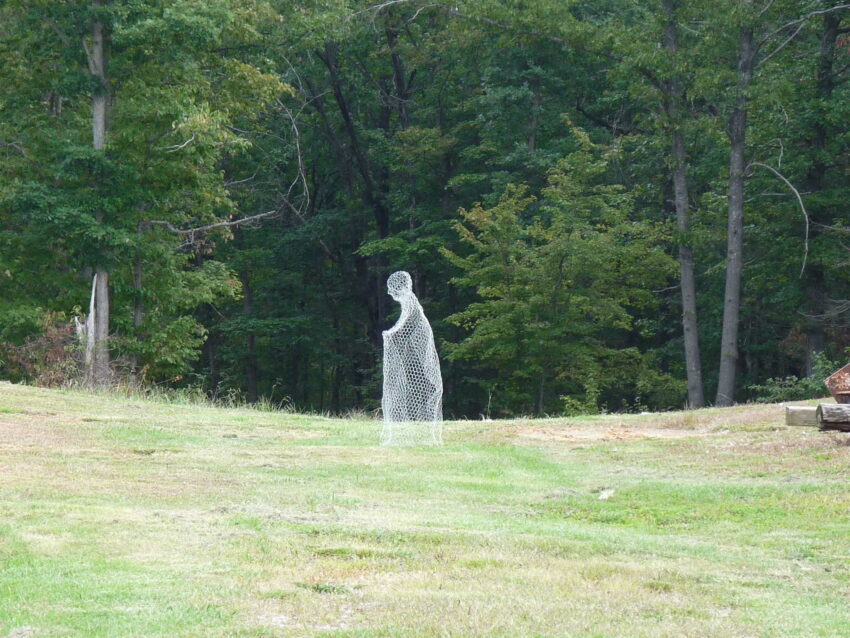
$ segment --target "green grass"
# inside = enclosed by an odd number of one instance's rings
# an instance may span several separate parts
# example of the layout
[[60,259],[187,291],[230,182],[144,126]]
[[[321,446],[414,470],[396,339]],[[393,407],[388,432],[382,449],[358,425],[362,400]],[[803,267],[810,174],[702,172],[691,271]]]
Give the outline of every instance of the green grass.
[[580,636],[584,637],[731,636],[850,636],[850,436],[782,426],[781,406],[752,406],[670,414],[446,424],[445,447],[388,449],[376,445],[380,427],[374,422],[158,402],[0,384],[0,636]]

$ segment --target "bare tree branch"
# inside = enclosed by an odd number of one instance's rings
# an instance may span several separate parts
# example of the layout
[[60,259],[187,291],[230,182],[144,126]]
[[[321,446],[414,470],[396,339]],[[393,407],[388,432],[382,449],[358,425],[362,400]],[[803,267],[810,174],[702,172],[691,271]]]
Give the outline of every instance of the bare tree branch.
[[88,65],[91,75],[98,75],[98,70],[97,66],[94,61],[91,50],[89,48],[84,37],[81,40],[82,46],[86,55]]
[[249,177],[239,180],[225,181],[224,185],[226,188],[249,182],[253,180],[256,176],[256,172]]
[[352,15],[358,15],[367,13],[371,13],[376,15],[385,9],[391,6],[399,4],[408,4],[412,3],[411,0],[389,0],[389,1],[379,4],[371,6],[356,12]]
[[195,136],[193,133],[190,138],[183,143],[182,144],[170,146],[163,149],[167,152],[175,152],[184,148],[193,141],[195,140]]
[[759,43],[757,48],[760,48],[773,38],[789,28],[794,28],[792,34],[788,37],[770,53],[762,58],[758,65],[763,64],[787,46],[797,35],[809,19],[816,16],[842,10],[850,9],[850,4],[834,5],[833,7],[813,11],[796,20],[787,23],[779,27],[764,37]]
[[602,117],[595,115],[587,110],[582,106],[581,102],[577,100],[575,104],[576,111],[592,122],[600,126],[603,126],[611,130],[612,134],[616,136],[623,135],[628,135],[636,132],[643,133],[645,132],[634,126],[624,126],[614,121],[610,121]]
[[496,27],[505,30],[511,30],[523,35],[547,40],[565,46],[569,44],[566,40],[544,32],[524,30],[515,25],[483,16],[475,16],[460,12],[455,7],[437,3],[421,3],[417,0],[389,0],[380,4],[377,4],[352,14],[355,16],[370,12],[374,16],[392,6],[401,4],[420,5],[414,15],[414,19],[424,10],[432,8],[436,9],[454,17]]
[[[52,19],[47,19],[46,23],[57,36],[64,45],[70,49],[73,47],[71,39],[66,35]],[[91,51],[84,36],[81,40],[82,47],[85,53],[89,70],[93,75],[97,75],[98,73]]]
[[0,148],[7,147],[12,148],[19,152],[23,157],[28,158],[28,156],[26,152],[20,143],[16,141],[6,142],[0,140]]
[[777,54],[795,39],[805,24],[805,22],[801,22],[791,34],[778,46],[769,54],[765,56],[758,62],[757,66],[760,67]]
[[513,25],[509,23],[502,22],[482,16],[474,16],[462,13],[454,9],[437,5],[433,5],[444,11],[449,15],[454,17],[492,26],[505,30],[511,30],[525,36],[539,38],[545,40],[564,46],[569,46],[570,44],[567,40],[544,32],[534,30],[530,31],[518,28],[517,25]]
[[229,227],[234,227],[268,218],[280,213],[280,210],[276,209],[247,217],[234,220],[223,221],[196,227],[185,229],[178,228],[168,221],[156,220],[141,222],[140,226],[145,229],[157,226],[162,227],[178,236],[191,238],[188,243],[194,243],[195,235],[203,234],[215,229]]
[[776,0],[769,0],[769,2],[766,2],[764,7],[761,9],[757,15],[757,17],[760,17],[765,13],[771,8],[775,1]]
[[760,47],[772,38],[788,28],[794,27],[800,23],[804,22],[813,17],[835,11],[846,9],[850,9],[850,4],[841,4],[829,8],[813,11],[796,20],[787,23],[779,27],[763,38],[759,44]]
[[418,17],[420,13],[426,9],[431,8],[437,6],[435,5],[426,4],[419,8],[412,17],[407,20],[408,23],[415,21]]
[[[142,222],[139,227],[146,229],[161,227],[178,236],[186,238],[186,244],[194,244],[197,236],[218,229],[235,227],[256,222],[279,215],[286,208],[302,220],[309,207],[310,195],[301,144],[301,138],[297,118],[307,105],[303,105],[295,112],[282,101],[278,99],[277,104],[286,115],[289,121],[294,143],[297,166],[296,176],[288,186],[285,193],[281,193],[281,205],[272,210],[237,219],[230,219],[190,228],[179,228],[170,222],[162,220],[153,220]],[[190,139],[179,145],[167,148],[167,153],[182,149],[196,138],[193,134]],[[226,182],[224,186],[231,186],[253,180],[256,174],[244,179]],[[300,184],[300,192],[293,204],[293,194]],[[287,141],[275,135],[280,141]]]
[[759,162],[751,162],[749,166],[758,166],[767,169],[786,184],[793,192],[798,202],[805,221],[804,255],[800,273],[800,277],[802,277],[807,261],[809,249],[809,236],[810,220],[801,196],[799,192],[789,180],[778,171],[770,166]]
[[71,48],[72,46],[70,38],[64,33],[52,19],[47,19],[45,23],[49,26],[51,30],[55,33],[60,40],[66,47]]

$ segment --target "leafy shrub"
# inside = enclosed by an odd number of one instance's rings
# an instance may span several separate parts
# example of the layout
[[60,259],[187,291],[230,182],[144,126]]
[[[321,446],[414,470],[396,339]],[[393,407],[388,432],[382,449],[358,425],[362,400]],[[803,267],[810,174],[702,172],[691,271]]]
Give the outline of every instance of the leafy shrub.
[[823,382],[829,376],[843,364],[833,361],[823,352],[816,354],[812,374],[802,378],[794,376],[781,377],[768,379],[764,384],[749,386],[749,390],[754,393],[756,402],[776,402],[811,399],[825,396],[828,392]]
[[44,316],[40,334],[26,338],[23,344],[17,345],[6,342],[0,345],[0,351],[7,373],[11,378],[28,382],[45,387],[56,387],[69,385],[79,380],[81,376],[81,350],[73,326],[62,313],[47,312]]

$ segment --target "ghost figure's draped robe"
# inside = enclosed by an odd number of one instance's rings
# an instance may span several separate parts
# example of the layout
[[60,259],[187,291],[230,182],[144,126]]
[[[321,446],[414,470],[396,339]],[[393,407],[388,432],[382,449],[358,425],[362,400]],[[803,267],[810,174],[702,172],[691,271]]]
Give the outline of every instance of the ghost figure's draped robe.
[[397,323],[383,334],[384,353],[383,364],[383,374],[384,380],[382,406],[384,424],[381,444],[406,444],[425,443],[438,444],[442,442],[441,426],[442,418],[442,383],[439,362],[430,325],[415,295],[411,292],[401,296],[401,314]]

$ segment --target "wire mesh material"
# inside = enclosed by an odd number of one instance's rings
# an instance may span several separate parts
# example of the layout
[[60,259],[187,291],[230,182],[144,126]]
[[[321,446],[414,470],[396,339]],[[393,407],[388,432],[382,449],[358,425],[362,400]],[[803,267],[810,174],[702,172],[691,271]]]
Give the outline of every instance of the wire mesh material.
[[438,445],[442,443],[442,382],[439,362],[431,327],[412,289],[412,279],[406,271],[398,271],[389,276],[387,283],[388,292],[401,306],[401,314],[395,325],[383,333],[384,356],[383,363],[383,396],[382,401],[383,427],[381,439],[381,445]]

